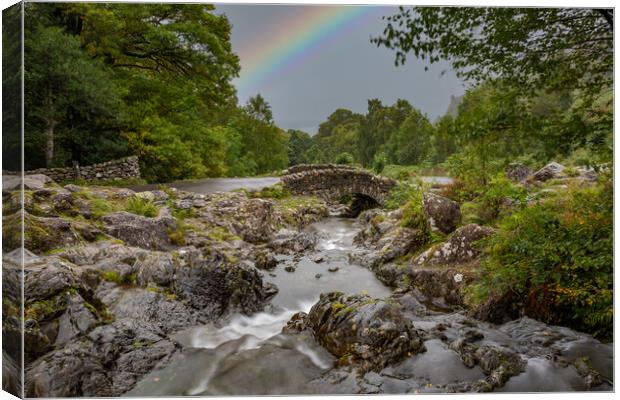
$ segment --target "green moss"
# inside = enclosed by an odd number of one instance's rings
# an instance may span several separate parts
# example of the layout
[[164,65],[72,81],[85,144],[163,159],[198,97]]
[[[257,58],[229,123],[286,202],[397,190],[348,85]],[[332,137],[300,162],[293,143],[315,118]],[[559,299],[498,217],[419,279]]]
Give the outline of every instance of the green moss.
[[208,237],[214,240],[224,242],[240,240],[240,237],[232,233],[227,229],[223,227],[218,226],[214,226],[207,231],[206,234]]
[[32,319],[38,321],[43,321],[55,317],[64,311],[67,306],[67,302],[64,292],[51,298],[36,301],[26,306],[24,314],[26,319]]
[[120,285],[135,285],[137,280],[137,273],[134,272],[123,277],[116,271],[101,271],[100,273],[103,280],[110,282],[113,282]]
[[348,306],[350,307],[345,307],[336,312],[335,316],[338,317],[343,316],[351,312],[355,311],[356,308],[352,306]]

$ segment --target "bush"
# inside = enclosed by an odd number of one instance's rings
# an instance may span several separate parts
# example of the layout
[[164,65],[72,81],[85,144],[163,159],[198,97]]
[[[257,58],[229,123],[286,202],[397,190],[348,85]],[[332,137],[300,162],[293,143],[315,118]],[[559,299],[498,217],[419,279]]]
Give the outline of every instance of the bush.
[[277,184],[263,188],[259,191],[248,191],[247,193],[249,197],[254,198],[265,198],[282,199],[291,196],[291,194],[288,190],[284,189],[281,184]]
[[149,200],[137,197],[131,197],[127,202],[125,209],[125,211],[135,214],[140,215],[147,217],[157,217],[159,210],[159,208]]
[[610,338],[612,334],[613,304],[613,184],[609,181],[592,188],[572,189],[565,195],[548,198],[543,202],[523,209],[502,221],[497,234],[485,240],[480,281],[472,287],[475,299],[501,296],[510,293],[524,314],[548,323],[567,325],[579,330],[587,331],[601,338]]
[[380,153],[375,154],[372,165],[372,169],[377,173],[381,173],[384,169],[387,163],[387,158],[385,153],[382,152]]
[[512,182],[506,178],[503,173],[501,173],[493,178],[487,186],[478,200],[479,204],[478,214],[484,223],[490,223],[499,217],[502,211],[505,206],[520,208],[526,203],[527,191],[521,186]]
[[416,196],[419,191],[420,193],[420,188],[408,183],[399,183],[391,190],[389,199],[385,202],[385,208],[392,210],[398,209],[406,203],[412,198]]
[[335,163],[337,164],[344,165],[349,165],[353,164],[354,160],[353,156],[349,153],[348,152],[345,152],[338,154],[335,159]]

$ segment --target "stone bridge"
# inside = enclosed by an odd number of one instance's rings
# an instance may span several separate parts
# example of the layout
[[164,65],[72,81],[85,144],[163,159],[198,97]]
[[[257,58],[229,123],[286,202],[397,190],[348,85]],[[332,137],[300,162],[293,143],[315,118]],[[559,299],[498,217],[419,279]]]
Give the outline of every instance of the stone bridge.
[[329,164],[321,165],[307,165],[303,164],[290,167],[281,178],[284,188],[297,195],[316,195],[323,198],[327,201],[336,202],[346,195],[350,195],[361,200],[367,200],[383,206],[390,195],[390,190],[397,184],[395,180],[375,175],[367,171],[350,166]]

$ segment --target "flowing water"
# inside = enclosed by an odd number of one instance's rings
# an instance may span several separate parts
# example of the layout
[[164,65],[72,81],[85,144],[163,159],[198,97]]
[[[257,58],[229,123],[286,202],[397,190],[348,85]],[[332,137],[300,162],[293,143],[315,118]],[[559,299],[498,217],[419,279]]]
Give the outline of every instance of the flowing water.
[[[367,373],[361,380],[354,373],[333,368],[336,359],[314,340],[309,332],[291,335],[281,333],[282,328],[297,311],[308,311],[323,292],[339,291],[351,294],[363,292],[380,299],[392,293],[367,269],[348,261],[348,254],[354,249],[353,238],[360,228],[353,219],[331,217],[307,227],[320,237],[316,252],[299,257],[279,256],[279,264],[273,271],[263,272],[264,280],[278,285],[279,291],[265,311],[249,316],[235,315],[217,325],[197,326],[176,334],[174,338],[183,345],[183,350],[165,368],[148,373],[127,396],[224,395],[279,395],[329,393],[333,394],[378,393],[445,392],[448,385],[463,382],[473,382],[485,376],[479,366],[465,367],[456,353],[440,340],[432,339],[425,342],[426,351],[376,373]],[[581,357],[587,357],[591,366],[601,373],[604,383],[594,390],[613,390],[613,344],[603,344],[586,335],[564,328],[551,326],[526,318],[499,326],[471,320],[461,313],[428,312],[422,315],[408,314],[416,328],[430,330],[440,324],[449,327],[444,331],[449,343],[473,328],[484,337],[475,344],[501,347],[519,354],[526,365],[524,372],[510,379],[499,391],[522,392],[587,390],[583,378],[570,362]],[[295,266],[295,272],[285,272],[285,266]],[[559,354],[568,364],[555,362]]]

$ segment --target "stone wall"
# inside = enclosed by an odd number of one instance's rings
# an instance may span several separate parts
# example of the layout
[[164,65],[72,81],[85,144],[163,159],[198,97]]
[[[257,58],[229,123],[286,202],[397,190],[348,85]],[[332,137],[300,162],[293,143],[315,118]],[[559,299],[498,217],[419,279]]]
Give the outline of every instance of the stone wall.
[[329,201],[338,201],[343,195],[358,194],[368,196],[383,205],[389,197],[391,189],[398,183],[394,180],[375,175],[367,171],[349,166],[326,164],[328,165],[300,165],[289,168],[281,178],[284,188],[297,195],[318,195]]
[[[34,170],[25,171],[25,175],[42,174],[48,176],[56,182],[78,179],[83,179],[88,181],[99,180],[112,180],[141,178],[138,158],[134,156],[124,158],[87,166],[81,166],[62,168],[42,168]],[[3,171],[3,174],[19,174],[19,172],[13,172]]]

